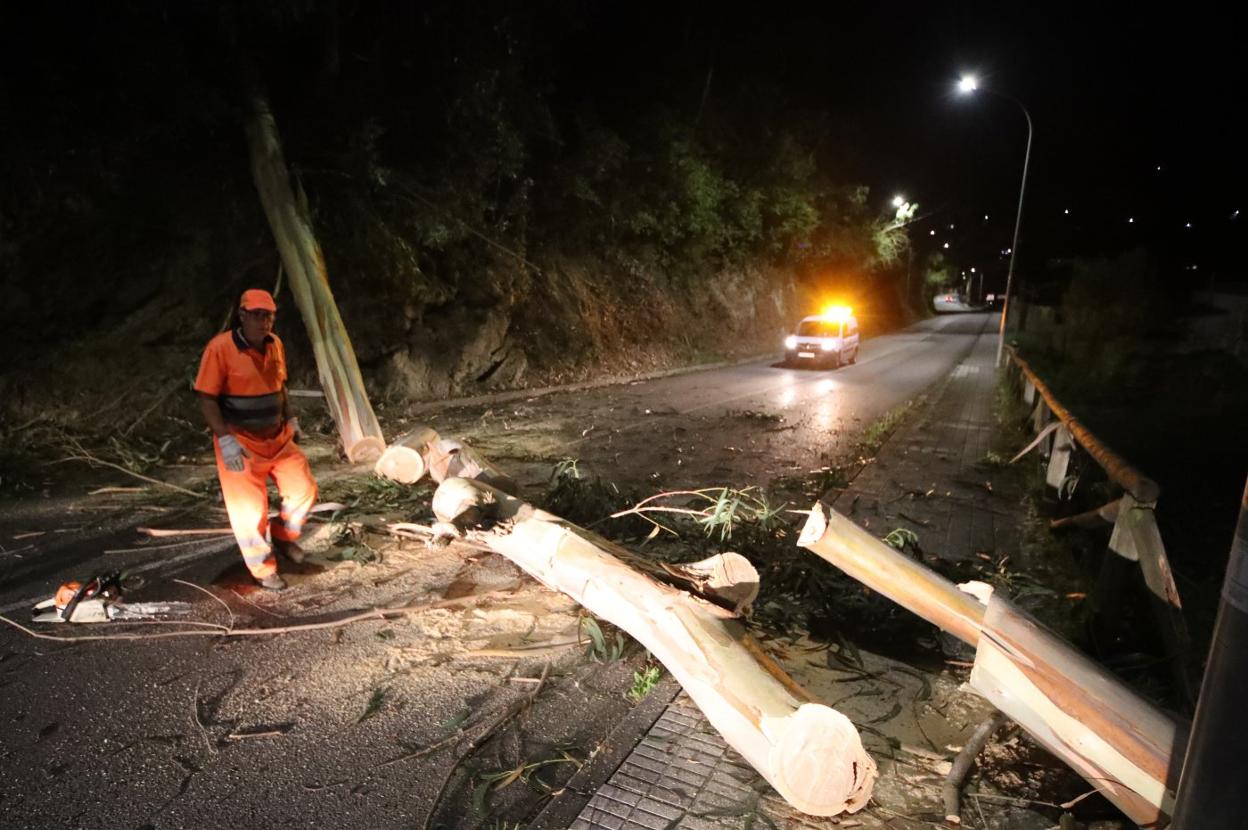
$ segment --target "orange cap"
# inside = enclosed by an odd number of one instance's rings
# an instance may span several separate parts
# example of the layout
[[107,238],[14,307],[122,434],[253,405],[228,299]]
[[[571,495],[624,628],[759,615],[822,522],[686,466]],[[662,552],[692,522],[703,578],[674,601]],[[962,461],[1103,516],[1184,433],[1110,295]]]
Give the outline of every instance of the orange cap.
[[250,289],[243,292],[240,302],[240,308],[246,310],[265,310],[273,312],[277,312],[277,307],[272,296],[268,291],[261,289]]

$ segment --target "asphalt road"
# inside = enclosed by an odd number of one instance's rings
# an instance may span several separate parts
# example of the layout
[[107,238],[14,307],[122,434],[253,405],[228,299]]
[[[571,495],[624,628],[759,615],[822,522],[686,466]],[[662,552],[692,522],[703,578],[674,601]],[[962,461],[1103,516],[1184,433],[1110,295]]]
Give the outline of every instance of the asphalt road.
[[[136,642],[46,643],[0,624],[0,827],[477,826],[481,816],[454,818],[477,782],[448,751],[408,757],[459,728],[479,728],[533,688],[544,658],[553,662],[550,681],[521,741],[505,742],[477,762],[482,773],[534,758],[537,745],[574,745],[582,757],[626,711],[618,684],[628,685],[630,665],[587,663],[577,647],[502,663],[479,648],[539,637],[559,642],[576,633],[577,611],[494,556],[473,558],[470,550],[427,551],[418,543],[388,549],[382,565],[329,564],[285,569],[293,587],[282,595],[255,594],[228,539],[145,543],[132,529],[139,524],[219,525],[224,518],[210,505],[189,514],[144,511],[139,502],[85,496],[103,482],[97,475],[61,493],[0,508],[0,613],[24,621],[24,608],[68,578],[116,567],[142,571],[148,582],[134,600],[174,599],[192,602],[194,620],[238,627],[282,625],[331,618],[355,610],[507,589],[516,596],[484,610],[471,604],[393,621],[360,623],[342,631],[255,638],[191,638]],[[848,450],[870,421],[943,379],[996,320],[992,315],[935,317],[901,333],[866,340],[856,365],[833,370],[797,370],[766,360],[626,384],[446,408],[430,418],[443,434],[464,437],[531,487],[544,483],[554,460],[574,457],[584,471],[632,486],[758,485],[822,464]],[[520,786],[490,796],[501,816],[518,819],[524,791]],[[441,792],[449,806],[432,822],[428,807]],[[352,472],[319,466],[321,480]],[[398,419],[385,425],[389,434],[404,426]]]
[[444,434],[464,438],[491,458],[537,483],[549,474],[551,458],[576,458],[585,472],[620,482],[650,482],[653,486],[766,485],[776,477],[820,466],[851,450],[860,435],[871,422],[945,378],[981,336],[992,331],[998,316],[980,313],[935,317],[901,332],[863,341],[857,363],[837,369],[786,368],[778,357],[646,381],[551,394],[529,400],[451,408],[429,421]]

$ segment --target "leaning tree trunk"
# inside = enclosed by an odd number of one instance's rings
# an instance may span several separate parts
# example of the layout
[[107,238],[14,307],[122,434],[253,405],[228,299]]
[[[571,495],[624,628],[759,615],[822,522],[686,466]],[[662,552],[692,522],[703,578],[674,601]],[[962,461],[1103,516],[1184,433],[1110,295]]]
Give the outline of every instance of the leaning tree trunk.
[[594,613],[625,630],[650,650],[671,672],[723,737],[794,807],[809,814],[827,816],[860,809],[869,800],[877,771],[853,724],[843,714],[810,699],[782,670],[768,659],[731,612],[652,579],[620,561],[626,553],[615,544],[482,483],[461,478],[447,478],[434,494],[434,511],[439,520],[448,522],[491,515],[498,520],[493,529],[472,536],[554,589],[566,594]]
[[1077,772],[1134,821],[1145,827],[1165,827],[1172,813],[1177,772],[1188,726],[1160,709],[980,582],[957,585],[905,556],[823,503],[815,504],[797,542],[852,577],[977,649],[969,685]]
[[254,92],[251,98],[252,109],[246,127],[250,150],[253,177],[313,348],[319,376],[331,414],[337,425],[345,453],[352,462],[375,461],[385,448],[385,441],[367,395],[353,349],[328,283],[326,266],[304,204],[297,197],[291,182],[275,120],[265,96]]

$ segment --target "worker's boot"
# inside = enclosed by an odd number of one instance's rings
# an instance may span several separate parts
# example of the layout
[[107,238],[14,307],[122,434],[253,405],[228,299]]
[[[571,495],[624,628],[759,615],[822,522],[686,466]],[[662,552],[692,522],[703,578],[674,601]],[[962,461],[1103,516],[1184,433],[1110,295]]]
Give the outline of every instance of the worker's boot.
[[278,573],[273,573],[259,580],[259,585],[263,588],[270,591],[281,591],[287,588],[287,584]]
[[274,546],[278,553],[284,556],[293,563],[302,565],[307,555],[296,541],[274,540]]

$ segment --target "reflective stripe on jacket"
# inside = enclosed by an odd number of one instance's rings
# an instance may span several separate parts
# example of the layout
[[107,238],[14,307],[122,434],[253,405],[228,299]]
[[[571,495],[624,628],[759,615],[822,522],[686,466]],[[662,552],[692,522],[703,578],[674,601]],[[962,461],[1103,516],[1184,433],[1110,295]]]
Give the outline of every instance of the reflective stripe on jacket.
[[217,398],[223,417],[228,424],[249,432],[265,432],[282,424],[282,396],[287,375],[283,345],[277,335],[268,335],[262,351],[250,346],[239,329],[216,335],[205,347],[194,389],[199,393]]

